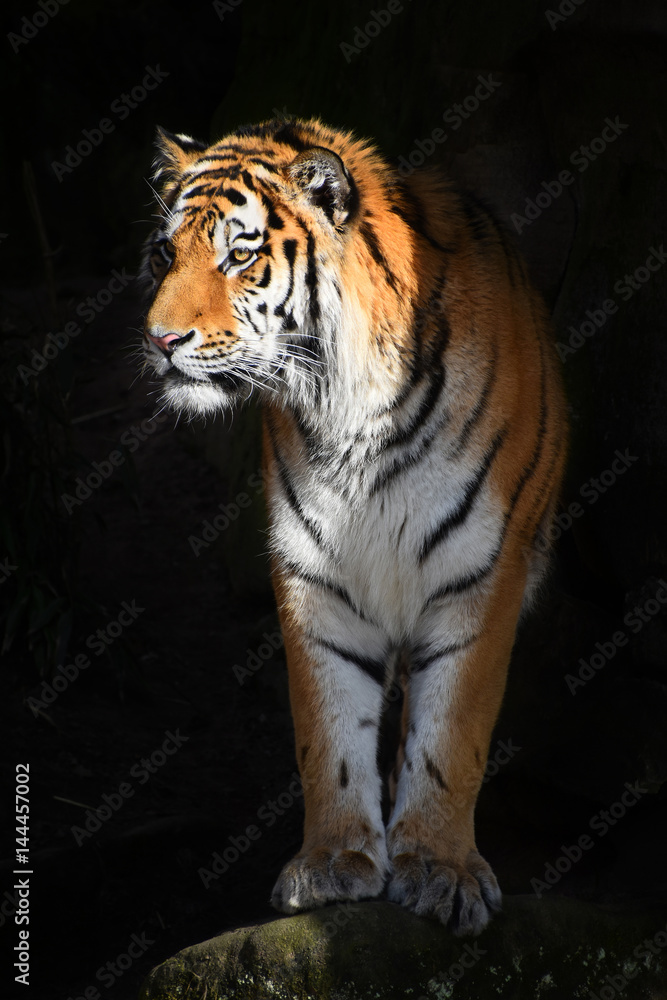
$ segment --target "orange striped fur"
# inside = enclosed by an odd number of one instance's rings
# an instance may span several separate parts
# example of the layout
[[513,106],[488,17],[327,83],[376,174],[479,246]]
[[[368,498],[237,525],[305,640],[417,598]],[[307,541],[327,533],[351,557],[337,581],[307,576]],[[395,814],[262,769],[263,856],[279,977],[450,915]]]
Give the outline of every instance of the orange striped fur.
[[[171,407],[198,415],[215,412],[258,393],[264,404],[264,472],[271,530],[273,578],[286,648],[298,763],[306,792],[303,848],[280,874],[272,900],[284,913],[387,891],[389,898],[464,933],[480,931],[500,904],[500,890],[475,844],[474,811],[519,618],[544,571],[547,533],[562,475],[567,437],[563,395],[543,307],[505,233],[486,209],[433,171],[403,180],[369,143],[314,121],[272,122],[239,130],[208,148],[187,137],[160,133],[157,166],[162,220],[147,246],[144,273],[152,292],[144,337],[147,358]],[[398,678],[404,687],[403,730],[394,773],[391,815],[383,815],[376,756],[384,698]]]

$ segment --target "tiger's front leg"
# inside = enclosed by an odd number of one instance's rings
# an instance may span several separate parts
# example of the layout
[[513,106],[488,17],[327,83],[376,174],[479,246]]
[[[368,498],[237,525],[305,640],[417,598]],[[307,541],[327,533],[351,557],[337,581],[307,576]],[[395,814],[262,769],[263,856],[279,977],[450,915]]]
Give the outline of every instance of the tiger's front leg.
[[[285,642],[298,763],[304,790],[305,816],[304,843],[299,853],[283,869],[272,892],[272,904],[285,914],[310,909],[338,900],[356,900],[378,896],[384,886],[389,866],[381,810],[381,783],[376,760],[376,749],[383,694],[382,684],[387,652],[375,629],[359,620],[336,594],[318,593],[306,583],[275,570],[274,581]],[[347,625],[343,631],[334,627],[338,621]]]
[[474,829],[474,808],[483,777],[492,729],[499,710],[525,583],[525,569],[517,567],[498,575],[491,593],[480,600],[481,595],[447,594],[424,614],[419,637],[415,644],[407,694],[405,740],[394,808],[387,830],[388,849],[393,869],[388,889],[388,897],[419,914],[440,920],[458,934],[479,933],[501,905],[501,893],[492,869],[477,851]]

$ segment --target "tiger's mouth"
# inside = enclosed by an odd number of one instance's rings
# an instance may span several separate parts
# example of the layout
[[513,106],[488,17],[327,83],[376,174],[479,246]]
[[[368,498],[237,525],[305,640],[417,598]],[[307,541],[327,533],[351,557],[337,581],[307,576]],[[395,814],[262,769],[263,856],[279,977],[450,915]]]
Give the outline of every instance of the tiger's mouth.
[[243,379],[232,372],[209,372],[199,376],[185,372],[172,365],[162,376],[164,381],[174,387],[182,387],[196,390],[197,387],[213,384],[228,392],[238,392],[244,387]]
[[233,372],[208,372],[201,378],[171,366],[169,370],[158,376],[158,381],[161,386],[160,400],[176,413],[183,413],[189,418],[208,418],[218,413],[243,404],[251,394],[251,386]]

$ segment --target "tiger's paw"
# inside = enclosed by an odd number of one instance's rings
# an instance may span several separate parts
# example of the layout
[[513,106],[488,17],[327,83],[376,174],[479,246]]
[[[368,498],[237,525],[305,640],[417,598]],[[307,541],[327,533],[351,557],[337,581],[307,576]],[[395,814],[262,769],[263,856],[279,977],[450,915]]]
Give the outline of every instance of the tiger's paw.
[[324,848],[320,848],[292,859],[283,869],[273,889],[271,903],[280,912],[291,914],[303,910],[313,909],[331,902],[377,897],[382,891],[385,881],[385,872],[364,852],[353,850],[334,851]]
[[436,919],[449,926],[455,935],[479,934],[489,922],[493,914],[501,909],[502,895],[492,869],[476,850],[470,850],[464,864],[424,857],[415,852],[402,852],[392,859],[393,871],[388,888],[388,898],[423,916]]

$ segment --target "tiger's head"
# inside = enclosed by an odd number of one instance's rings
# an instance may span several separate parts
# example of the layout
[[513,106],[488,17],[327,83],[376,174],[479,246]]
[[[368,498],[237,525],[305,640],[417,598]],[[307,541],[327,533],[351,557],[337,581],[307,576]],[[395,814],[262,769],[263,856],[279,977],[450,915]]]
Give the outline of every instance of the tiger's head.
[[275,121],[244,128],[208,147],[188,137],[159,130],[155,180],[163,189],[158,197],[161,221],[146,245],[143,272],[152,296],[144,327],[145,358],[161,381],[164,400],[174,408],[196,414],[211,413],[246,398],[255,387],[268,396],[317,394],[323,372],[335,364],[332,332],[340,325],[344,306],[339,274],[359,202],[358,188],[340,153],[347,149],[353,159],[367,161],[375,155],[363,144],[317,123]]

